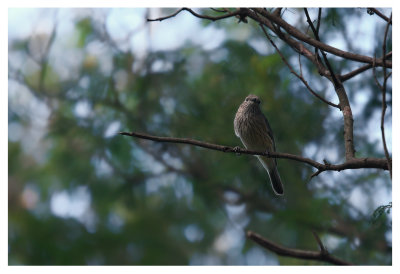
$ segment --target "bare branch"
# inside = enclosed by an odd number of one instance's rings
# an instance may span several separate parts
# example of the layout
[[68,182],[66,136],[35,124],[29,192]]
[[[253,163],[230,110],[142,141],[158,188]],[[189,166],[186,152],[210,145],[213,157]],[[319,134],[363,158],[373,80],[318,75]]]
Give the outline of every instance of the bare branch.
[[331,263],[335,265],[352,265],[351,263],[338,258],[330,254],[325,249],[318,252],[316,251],[303,250],[284,247],[269,240],[251,231],[247,231],[246,235],[247,237],[261,246],[281,256],[291,257],[296,258],[308,260],[313,260]]
[[[373,64],[367,64],[346,74],[342,75],[339,76],[339,80],[342,82],[346,81],[369,69],[373,67]],[[392,51],[391,51],[385,55],[385,59],[390,58],[392,55]]]
[[[382,94],[382,102],[381,123],[380,127],[381,129],[381,133],[384,150],[385,156],[387,160],[388,169],[390,174],[391,179],[392,177],[392,164],[390,156],[388,150],[385,135],[384,122],[386,110],[387,109],[386,98],[387,81],[391,74],[391,73],[387,74],[386,67],[383,68],[383,74],[384,72],[383,80],[383,84],[381,85],[378,79],[376,74],[375,63],[373,63],[373,73],[374,79]],[[386,44],[388,32],[391,20],[392,20],[392,14],[386,26],[383,42],[382,48],[383,54],[383,60],[385,63],[386,55]]]
[[[318,13],[317,27],[316,30],[317,35],[319,35],[319,31],[321,20],[321,18],[322,8],[319,8]],[[318,59],[319,57],[318,53],[318,49],[316,46],[315,48],[315,54],[317,57]]]
[[372,68],[373,65],[371,64],[367,64],[346,74],[339,76],[339,79],[343,82],[350,79],[367,70],[371,68]]
[[149,22],[156,21],[161,21],[174,17],[182,11],[186,9],[184,8],[182,8],[176,11],[176,12],[172,14],[167,16],[154,19],[147,18],[148,23]]
[[391,20],[389,20],[389,18],[380,12],[378,9],[374,8],[367,8],[367,10],[372,12],[371,16],[373,14],[379,15],[378,16],[380,17],[390,24],[392,24]]
[[319,8],[318,13],[318,17],[316,30],[316,34],[319,35],[319,31],[321,20],[322,8]]
[[224,8],[221,10],[217,8],[213,8],[211,7],[210,9],[216,12],[224,13],[228,11],[226,10],[228,9]]
[[311,159],[296,155],[287,153],[269,152],[264,152],[249,150],[238,147],[233,147],[220,145],[209,143],[187,138],[161,137],[135,132],[119,132],[120,135],[128,136],[160,142],[174,143],[187,144],[228,153],[243,154],[265,156],[271,158],[279,158],[292,160],[305,163],[316,168],[321,172],[330,170],[335,171],[341,171],[347,169],[375,168],[380,169],[387,170],[387,163],[386,159],[372,158],[362,158],[352,159],[341,164],[320,163]]
[[[306,42],[306,43],[325,51],[340,57],[347,59],[364,63],[368,63],[372,64],[374,60],[372,57],[366,56],[345,51],[339,49],[326,44],[319,41],[310,37],[291,25],[281,18],[272,14],[266,10],[259,8],[254,8],[253,10],[261,14],[273,23],[274,23],[286,30],[289,34],[302,41]],[[383,62],[381,58],[376,61],[376,65],[383,66]],[[390,68],[392,67],[392,62],[386,62],[385,65]]]
[[237,15],[242,15],[242,11],[241,9],[237,9],[237,10],[233,12],[229,12],[223,15],[214,17],[212,16],[202,15],[195,12],[192,9],[188,8],[181,8],[174,13],[172,14],[167,16],[154,19],[147,19],[148,22],[157,21],[161,21],[174,17],[183,11],[187,11],[189,12],[196,17],[213,21],[219,20],[227,18],[236,16]]
[[[387,107],[386,100],[386,92],[387,80],[388,80],[386,68],[387,67],[383,67],[384,77],[382,89],[382,104],[381,125],[381,132],[385,155],[387,160],[390,176],[392,179],[392,165],[387,146],[386,142],[384,124],[385,115]],[[392,20],[392,13],[388,22],[389,23],[387,23],[384,36],[382,49],[383,53],[383,61],[385,64],[386,47],[387,37],[390,24]]]
[[292,73],[303,82],[303,83],[312,94],[325,103],[333,107],[339,108],[340,110],[340,106],[331,102],[328,101],[324,98],[318,94],[311,88],[306,80],[300,75],[297,72],[296,73],[292,67],[281,52],[280,51],[271,38],[268,33],[265,29],[263,25],[260,22],[260,27],[261,27],[264,33],[272,45],[276,50],[285,64],[286,64],[291,72]]

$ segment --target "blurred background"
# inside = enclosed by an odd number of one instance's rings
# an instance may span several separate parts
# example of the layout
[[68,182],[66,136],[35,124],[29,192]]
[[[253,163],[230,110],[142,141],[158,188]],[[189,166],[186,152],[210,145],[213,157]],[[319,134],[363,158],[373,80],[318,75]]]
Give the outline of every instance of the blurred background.
[[[118,135],[118,131],[137,131],[159,136],[186,137],[223,145],[242,146],[233,129],[234,115],[241,102],[250,92],[261,97],[263,111],[273,128],[278,151],[306,156],[321,162],[341,163],[344,158],[342,114],[313,97],[299,80],[293,76],[254,22],[241,23],[235,18],[214,22],[203,21],[184,12],[166,21],[148,23],[145,18],[154,18],[173,13],[175,9],[125,9],[8,9],[8,28],[8,264],[14,265],[296,265],[324,263],[278,256],[245,238],[245,230],[251,230],[281,245],[298,249],[319,250],[311,231],[316,232],[332,254],[356,264],[390,265],[392,261],[392,216],[390,210],[374,215],[376,209],[392,202],[390,173],[375,169],[325,172],[310,180],[310,176],[315,170],[304,164],[284,159],[278,160],[278,168],[285,186],[285,197],[274,196],[267,174],[254,156],[229,154],[186,145],[159,143]],[[322,9],[321,40],[343,50],[380,57],[386,22],[362,9]],[[380,130],[381,96],[370,70],[344,83],[354,112],[356,156],[384,157]],[[303,56],[301,60],[303,76],[320,94],[336,103],[337,99],[332,87]],[[285,9],[283,18],[303,31],[307,31],[306,17],[301,9]],[[337,73],[345,73],[362,65],[328,55]],[[275,38],[276,43],[296,70],[300,70],[299,55]],[[388,145],[391,152],[391,79],[388,85],[388,107],[385,126]],[[316,19],[317,9],[309,9],[312,18]],[[391,9],[380,9],[389,18]],[[212,11],[195,9],[201,13],[216,14]],[[391,34],[388,44],[391,51]]]

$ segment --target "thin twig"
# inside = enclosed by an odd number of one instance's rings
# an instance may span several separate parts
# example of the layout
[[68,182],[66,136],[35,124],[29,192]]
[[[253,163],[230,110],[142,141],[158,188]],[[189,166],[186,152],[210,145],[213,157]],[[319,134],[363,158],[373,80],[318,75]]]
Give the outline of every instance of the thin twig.
[[326,254],[328,253],[327,249],[326,249],[318,235],[317,235],[315,231],[312,231],[313,235],[317,242],[321,252]]
[[178,10],[174,13],[170,15],[167,16],[154,19],[153,19],[148,18],[147,20],[148,22],[157,21],[161,21],[174,17],[183,11],[187,11],[189,12],[196,17],[213,21],[219,20],[227,18],[237,16],[235,15],[240,15],[242,14],[242,10],[240,9],[235,10],[237,11],[232,12],[219,16],[212,16],[202,15],[195,12],[191,9],[185,7]]
[[262,29],[264,33],[272,45],[276,50],[285,64],[287,65],[291,72],[292,73],[303,82],[303,83],[312,94],[325,103],[333,107],[339,108],[340,110],[340,106],[338,105],[328,101],[324,98],[318,94],[311,88],[306,80],[300,75],[296,72],[294,70],[275,44],[262,24],[260,24],[260,26]]
[[321,20],[322,8],[319,8],[318,13],[318,18],[317,23],[316,32],[319,36],[319,32],[320,24]]
[[[320,26],[322,9],[320,8],[319,7],[318,14],[317,24],[316,31],[317,35],[319,35],[319,30]],[[319,58],[318,53],[318,49],[319,48],[315,47],[315,53]]]
[[[388,150],[385,135],[384,124],[384,120],[387,107],[386,100],[386,95],[387,81],[391,74],[390,72],[388,75],[385,66],[383,70],[384,75],[383,84],[380,84],[379,80],[378,80],[376,72],[375,63],[373,63],[373,76],[376,83],[379,89],[381,90],[382,94],[382,102],[381,123],[380,127],[381,129],[381,133],[384,150],[385,156],[387,160],[387,164],[390,176],[392,179],[392,164],[390,156]],[[383,53],[383,59],[385,62],[386,54],[386,44],[388,31],[392,17],[392,14],[387,24],[385,30],[382,49]]]
[[119,132],[120,135],[128,136],[160,142],[175,143],[192,145],[202,147],[208,149],[229,153],[253,155],[265,156],[271,158],[279,158],[292,160],[305,163],[316,168],[321,172],[330,170],[333,171],[339,171],[347,169],[375,168],[380,169],[387,170],[387,163],[386,159],[374,158],[362,158],[352,159],[341,164],[320,163],[311,159],[296,155],[287,153],[269,152],[264,152],[249,150],[238,147],[233,147],[220,145],[209,143],[187,138],[164,137],[154,136],[146,134],[134,132]]
[[[384,124],[385,115],[387,107],[386,100],[386,92],[387,80],[388,80],[386,67],[383,67],[384,77],[382,89],[382,104],[381,125],[381,132],[385,155],[387,160],[390,176],[392,179],[392,165],[389,154],[386,142]],[[386,44],[389,27],[392,20],[392,14],[391,14],[385,30],[382,49],[383,53],[383,63],[385,63],[386,48]]]
[[210,9],[216,12],[222,13],[227,12],[227,9],[223,8],[225,9],[221,10],[217,8],[213,8],[211,7]]
[[298,56],[298,59],[300,72],[300,76],[303,77],[302,67],[301,58],[301,54],[299,52]]
[[[339,85],[339,82],[336,76],[333,71],[332,67],[329,61],[325,52],[324,51],[320,49],[324,59],[324,61],[329,71],[333,82],[336,89]],[[312,30],[317,41],[321,42],[318,32],[315,28],[310,18],[307,8],[304,8],[304,11],[307,18],[307,21]],[[321,14],[319,12],[319,21],[320,19]]]
[[256,233],[251,231],[247,231],[246,235],[247,237],[261,246],[281,256],[291,257],[296,258],[309,260],[313,260],[331,263],[335,265],[352,265],[351,263],[344,260],[338,258],[328,253],[326,250],[317,252],[317,251],[302,250],[298,249],[288,248],[275,243],[261,236]]

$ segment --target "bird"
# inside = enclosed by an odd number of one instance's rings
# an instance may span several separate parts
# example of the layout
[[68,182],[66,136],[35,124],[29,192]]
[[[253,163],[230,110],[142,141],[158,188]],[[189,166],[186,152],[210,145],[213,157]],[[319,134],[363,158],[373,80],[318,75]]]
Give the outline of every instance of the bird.
[[[261,102],[258,96],[251,94],[246,97],[237,110],[234,121],[234,127],[235,135],[239,137],[246,149],[263,152],[276,152],[276,148],[272,130],[267,119],[262,112],[260,108],[260,104]],[[283,195],[284,191],[282,182],[278,171],[276,158],[269,158],[264,156],[256,155],[262,166],[266,169],[270,179],[272,187],[276,195]]]

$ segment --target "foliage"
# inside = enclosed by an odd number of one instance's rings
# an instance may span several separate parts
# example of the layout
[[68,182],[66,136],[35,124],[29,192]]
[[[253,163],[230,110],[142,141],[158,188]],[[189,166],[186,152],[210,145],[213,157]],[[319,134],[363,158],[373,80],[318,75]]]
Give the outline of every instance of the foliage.
[[[54,40],[31,33],[27,38],[11,40],[9,46],[9,183],[9,265],[79,265],[83,264],[128,265],[247,264],[321,264],[277,256],[246,240],[244,231],[250,229],[286,246],[318,250],[311,231],[317,231],[331,253],[357,264],[391,264],[391,240],[386,237],[391,231],[390,219],[373,226],[369,222],[370,213],[376,206],[373,196],[376,189],[391,190],[387,175],[382,172],[352,171],[322,174],[310,181],[311,167],[292,161],[278,159],[278,168],[285,186],[285,197],[276,197],[273,193],[267,175],[254,157],[242,155],[236,156],[189,146],[158,143],[121,136],[116,132],[133,130],[161,136],[187,137],[214,143],[235,146],[241,143],[233,133],[233,119],[238,106],[249,93],[258,94],[262,100],[262,108],[274,131],[278,151],[314,157],[327,157],[331,161],[339,161],[343,155],[341,119],[327,106],[310,95],[305,88],[286,68],[278,55],[269,46],[261,31],[232,19],[217,25],[229,32],[239,27],[247,31],[247,39],[227,39],[215,49],[206,50],[189,42],[174,50],[149,50],[143,59],[135,51],[120,49],[96,15],[73,10],[73,32],[66,42],[61,28],[57,28]],[[371,133],[363,126],[374,121],[374,113],[380,110],[380,98],[372,78],[352,80],[348,85],[353,103],[362,98],[369,98],[356,117],[357,150],[370,156],[383,156],[381,145],[366,137]],[[320,28],[347,33],[340,11],[329,9]],[[303,73],[315,80],[311,83],[324,91],[324,81],[317,77],[312,65],[303,60]],[[258,52],[250,41],[264,41],[268,54]],[[49,49],[35,58],[40,48],[33,41],[46,44],[50,40]],[[297,54],[283,46],[282,50],[289,60],[297,60]],[[354,204],[351,194],[366,197],[358,204]],[[358,11],[349,9],[347,13],[357,21]],[[19,67],[15,61],[23,59]],[[339,66],[350,66],[347,61]]]

